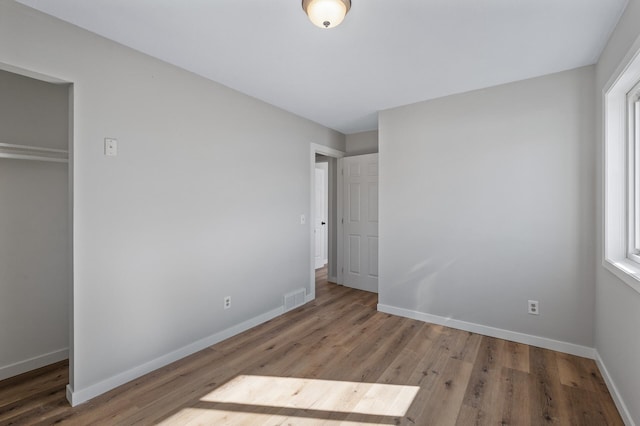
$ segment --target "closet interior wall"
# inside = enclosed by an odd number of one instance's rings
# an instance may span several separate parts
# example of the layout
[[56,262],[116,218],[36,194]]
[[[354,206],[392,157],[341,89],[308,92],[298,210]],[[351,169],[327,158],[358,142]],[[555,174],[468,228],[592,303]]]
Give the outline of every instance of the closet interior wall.
[[69,337],[70,274],[69,167],[67,157],[69,138],[69,85],[50,83],[0,70],[0,380],[68,357]]

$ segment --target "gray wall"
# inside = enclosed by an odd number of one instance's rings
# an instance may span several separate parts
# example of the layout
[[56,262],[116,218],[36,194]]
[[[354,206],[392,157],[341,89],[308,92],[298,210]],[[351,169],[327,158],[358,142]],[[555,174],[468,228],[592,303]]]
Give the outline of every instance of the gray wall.
[[0,142],[67,150],[68,146],[68,85],[54,84],[0,70]]
[[[300,225],[300,214],[309,217],[310,195],[309,143],[317,143],[344,151],[344,135],[329,129],[10,1],[1,1],[0,6],[0,62],[74,82],[74,214],[73,371],[71,387],[79,399],[98,393],[172,358],[201,339],[205,339],[282,307],[284,293],[310,285],[310,224]],[[119,157],[103,156],[103,138],[118,138]],[[223,297],[232,296],[232,308],[223,311]]]
[[[69,278],[68,177],[67,164],[0,158],[0,379],[29,370],[66,357],[69,342],[68,323]],[[0,71],[0,142],[60,149],[68,149],[68,88]]]
[[378,130],[370,131],[346,135],[346,156],[353,156],[374,153],[378,153]]
[[640,340],[637,336],[640,328],[640,294],[602,267],[603,227],[603,177],[602,168],[604,147],[602,137],[602,90],[634,42],[640,35],[640,0],[630,0],[626,10],[603,53],[597,66],[597,97],[598,113],[596,117],[598,125],[598,139],[597,162],[599,169],[597,190],[598,198],[597,209],[598,253],[596,266],[597,274],[596,299],[595,346],[601,359],[617,388],[634,422],[640,425]]
[[[0,2],[0,62],[49,75],[75,83],[74,262],[74,358],[72,386],[77,392],[92,387],[184,346],[280,306],[282,294],[309,283],[309,230],[299,225],[299,214],[309,214],[308,142],[315,142],[354,154],[372,147],[373,138],[347,137],[340,134],[6,0]],[[640,347],[635,337],[640,319],[640,296],[599,266],[601,255],[594,256],[594,211],[602,211],[601,191],[596,210],[593,197],[595,155],[593,117],[594,87],[601,88],[639,32],[640,2],[632,0],[598,64],[596,85],[591,67],[386,111],[380,116],[381,192],[380,302],[405,308],[596,347],[633,416],[639,423]],[[120,157],[106,159],[102,154],[103,137],[117,137],[120,142]],[[525,309],[528,298],[541,300],[541,317],[527,316]],[[221,302],[224,295],[233,296],[233,308],[223,312]],[[597,265],[597,294],[594,290],[593,265]]]
[[[594,126],[594,68],[588,67],[380,112],[380,271],[380,303],[389,306],[590,347],[593,343],[595,237],[594,164],[595,147]],[[541,313],[538,317],[527,314],[527,299],[539,300]]]

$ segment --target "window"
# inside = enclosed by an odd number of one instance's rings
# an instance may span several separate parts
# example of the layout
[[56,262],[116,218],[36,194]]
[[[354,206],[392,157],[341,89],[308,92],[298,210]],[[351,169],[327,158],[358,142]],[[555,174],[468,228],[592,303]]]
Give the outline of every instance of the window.
[[605,87],[603,100],[604,124],[604,246],[603,266],[640,293],[640,38]]
[[628,171],[629,198],[627,204],[628,215],[629,219],[627,232],[628,254],[629,259],[640,264],[640,82],[628,92],[627,98],[627,135],[628,147],[627,153],[629,166]]

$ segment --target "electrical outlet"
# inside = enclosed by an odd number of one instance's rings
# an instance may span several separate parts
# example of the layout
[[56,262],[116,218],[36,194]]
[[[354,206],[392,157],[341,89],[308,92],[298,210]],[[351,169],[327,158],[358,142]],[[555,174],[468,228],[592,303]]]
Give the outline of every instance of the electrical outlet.
[[224,299],[224,309],[229,309],[231,305],[231,296],[226,296]]
[[109,156],[117,156],[117,139],[111,138],[105,138],[104,141],[104,155]]
[[528,313],[534,315],[539,315],[539,302],[534,300],[528,300]]

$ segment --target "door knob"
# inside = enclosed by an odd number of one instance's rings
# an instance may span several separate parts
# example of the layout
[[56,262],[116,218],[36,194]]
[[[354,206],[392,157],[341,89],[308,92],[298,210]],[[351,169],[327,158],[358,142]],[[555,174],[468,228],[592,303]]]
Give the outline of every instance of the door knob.
[[322,221],[321,224],[322,225],[326,225],[326,222]]

